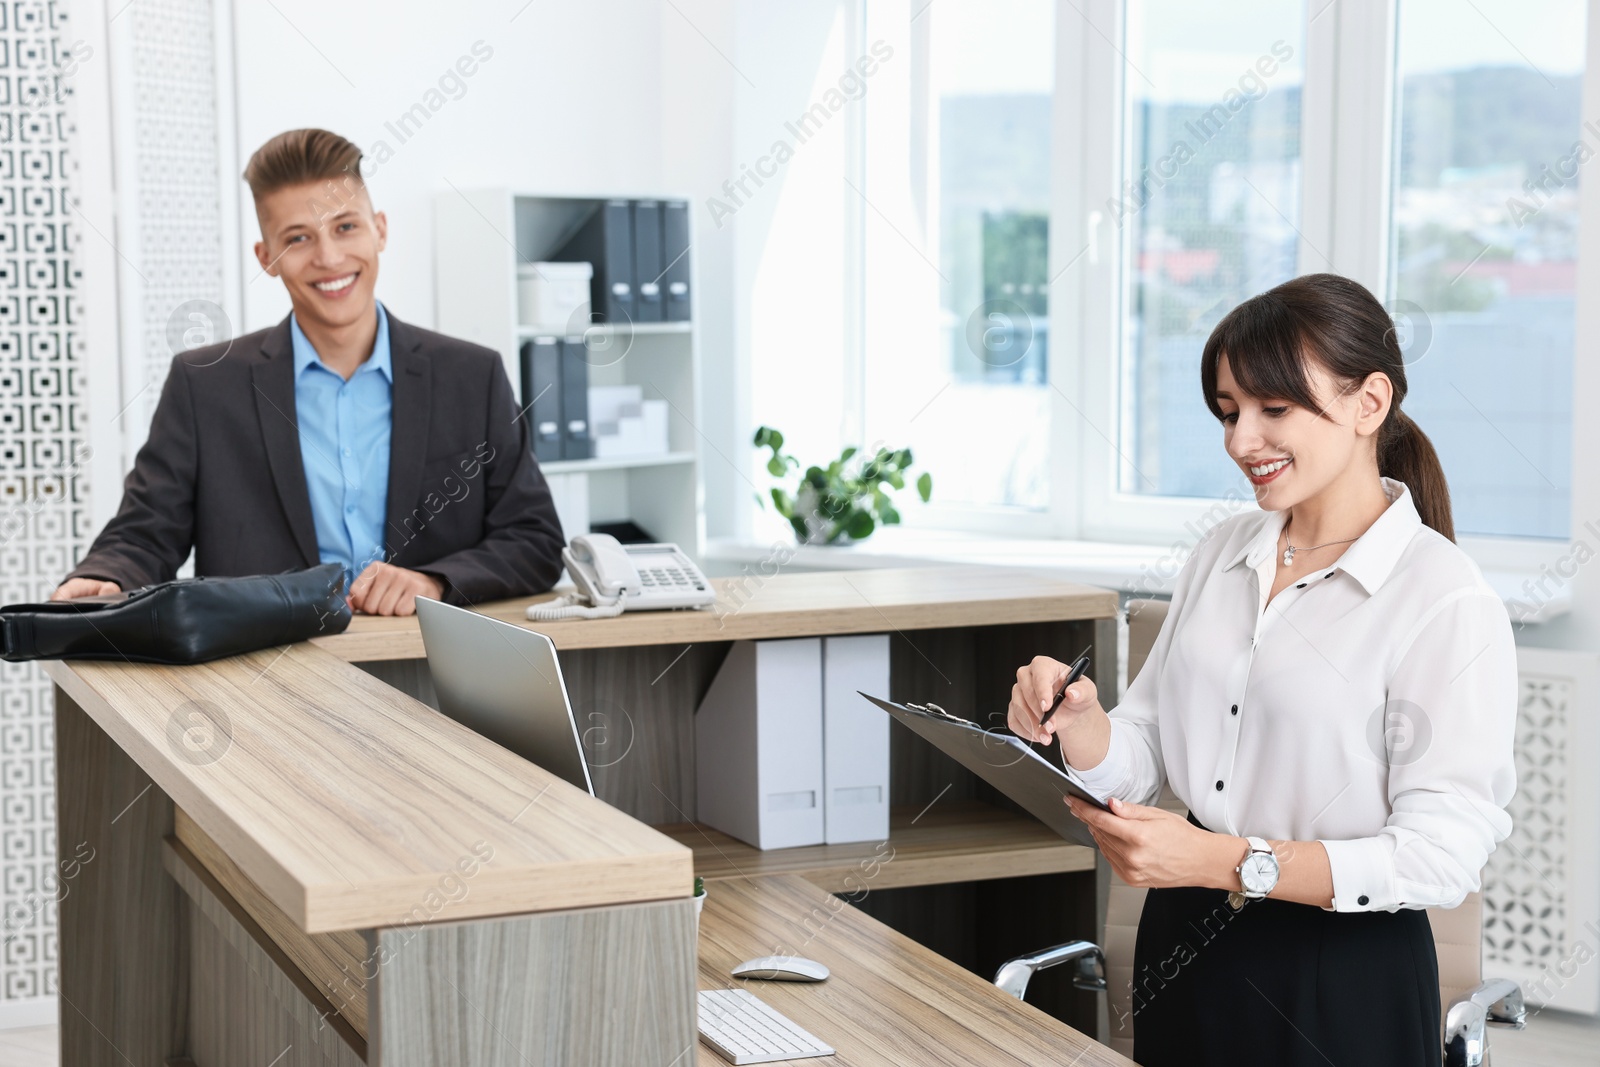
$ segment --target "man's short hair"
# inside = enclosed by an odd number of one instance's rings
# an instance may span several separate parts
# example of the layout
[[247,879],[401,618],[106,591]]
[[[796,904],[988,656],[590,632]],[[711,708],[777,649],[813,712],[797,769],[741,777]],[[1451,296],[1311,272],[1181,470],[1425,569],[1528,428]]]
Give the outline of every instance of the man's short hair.
[[262,197],[286,186],[333,180],[344,185],[353,180],[356,185],[363,185],[359,167],[364,153],[350,141],[327,130],[308,128],[287,131],[272,138],[255,151],[242,174],[258,204]]

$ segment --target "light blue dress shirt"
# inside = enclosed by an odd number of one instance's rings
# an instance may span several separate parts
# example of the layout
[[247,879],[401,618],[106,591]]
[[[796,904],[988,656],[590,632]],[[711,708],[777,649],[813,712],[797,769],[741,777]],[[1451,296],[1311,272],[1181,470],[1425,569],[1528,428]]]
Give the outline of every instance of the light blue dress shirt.
[[392,371],[389,329],[384,308],[377,304],[378,326],[373,350],[348,381],[327,368],[293,316],[291,320],[297,425],[321,563],[341,562],[346,570],[346,589],[368,564],[384,558],[384,533],[391,439]]

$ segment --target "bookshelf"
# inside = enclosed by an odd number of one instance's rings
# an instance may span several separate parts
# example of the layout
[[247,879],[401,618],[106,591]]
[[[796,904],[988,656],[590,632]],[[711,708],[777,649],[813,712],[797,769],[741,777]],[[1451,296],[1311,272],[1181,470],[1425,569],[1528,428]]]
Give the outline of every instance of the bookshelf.
[[[699,356],[694,322],[592,324],[585,333],[591,345],[590,386],[638,385],[646,398],[668,402],[668,453],[542,463],[569,541],[595,524],[630,519],[661,540],[674,542],[699,561],[703,557],[704,536],[698,424]],[[499,351],[520,409],[528,402],[521,397],[520,348],[524,341],[554,331],[519,324],[517,301],[518,264],[546,261],[608,197],[531,195],[507,188],[449,189],[435,196],[435,286],[438,330]],[[697,287],[691,250],[691,300],[698,315]],[[629,199],[677,199],[642,193],[618,194]]]

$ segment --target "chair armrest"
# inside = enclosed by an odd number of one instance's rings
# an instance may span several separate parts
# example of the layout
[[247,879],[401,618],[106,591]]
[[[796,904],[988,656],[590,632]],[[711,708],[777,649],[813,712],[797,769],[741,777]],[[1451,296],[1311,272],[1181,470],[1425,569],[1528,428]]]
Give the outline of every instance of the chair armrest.
[[1445,1024],[1445,1067],[1481,1067],[1486,1062],[1487,1048],[1486,1026],[1490,1023],[1519,1030],[1525,1026],[1526,1012],[1522,990],[1516,982],[1506,979],[1489,979],[1468,993],[1454,999],[1447,1009]]
[[1093,942],[1079,940],[1061,944],[1012,959],[1001,966],[994,980],[995,985],[1018,1000],[1024,999],[1027,986],[1034,972],[1071,962],[1075,964],[1074,985],[1078,989],[1103,991],[1106,987],[1104,952]]

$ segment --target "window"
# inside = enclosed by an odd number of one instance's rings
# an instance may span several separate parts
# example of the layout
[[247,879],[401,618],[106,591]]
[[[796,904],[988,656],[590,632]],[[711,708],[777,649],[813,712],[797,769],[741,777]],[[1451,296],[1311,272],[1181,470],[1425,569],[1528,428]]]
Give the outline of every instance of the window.
[[907,96],[898,101],[872,100],[865,138],[865,249],[866,277],[865,414],[869,439],[912,448],[918,467],[934,472],[936,505],[1037,511],[1047,506],[1050,406],[1047,378],[1051,320],[1047,301],[1056,10],[1054,0],[944,0],[913,6]]
[[1586,4],[1579,0],[1400,0],[1397,23],[1392,191],[1388,251],[1390,304],[1406,332],[1409,393],[1404,405],[1438,448],[1449,484],[1459,533],[1560,538],[1569,536],[1572,374],[1581,164],[1600,144],[1580,122]]
[[1583,127],[1579,102],[1588,39],[1584,0],[1392,0],[1377,5],[1275,0],[1196,5],[1186,0],[864,0],[869,40],[890,32],[908,60],[872,90],[860,145],[860,392],[865,441],[910,446],[935,479],[935,508],[909,510],[907,521],[1036,536],[1186,545],[1226,513],[1256,507],[1252,489],[1229,458],[1199,389],[1199,356],[1213,326],[1238,303],[1298,274],[1330,270],[1359,280],[1391,308],[1407,354],[1409,394],[1403,404],[1437,445],[1453,490],[1457,528],[1481,561],[1500,568],[1535,565],[1569,535],[1579,170],[1600,148],[1600,126]]
[[1167,496],[1219,497],[1242,477],[1223,449],[1220,429],[1201,398],[1199,366],[1204,342],[1219,319],[1239,302],[1298,274],[1303,7],[1299,0],[1258,0],[1249,4],[1196,5],[1186,0],[1128,0],[1126,19],[1123,107],[1123,177],[1118,194],[1106,205],[1107,222],[1119,240],[1121,433],[1120,491]]

